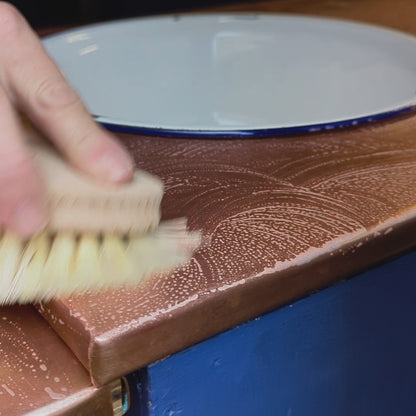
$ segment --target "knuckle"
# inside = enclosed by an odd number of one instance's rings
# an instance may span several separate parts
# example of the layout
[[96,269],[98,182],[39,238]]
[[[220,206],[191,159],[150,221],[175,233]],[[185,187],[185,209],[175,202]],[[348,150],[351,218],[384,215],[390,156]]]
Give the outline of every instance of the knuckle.
[[75,138],[75,142],[80,145],[85,144],[90,144],[88,145],[96,144],[97,142],[97,131],[96,127],[92,124],[91,126],[88,126],[88,128],[84,128],[84,130]]
[[41,109],[52,110],[57,110],[69,108],[76,104],[80,103],[80,99],[75,91],[68,85],[64,79],[49,78],[40,82],[35,91],[35,102]]
[[71,142],[71,146],[75,153],[83,152],[90,153],[92,148],[96,145],[97,139],[97,135],[94,128],[87,128],[72,138]]
[[23,17],[17,9],[11,4],[7,2],[0,1],[0,38],[3,43],[8,43],[13,40],[17,38],[24,26],[25,22]]

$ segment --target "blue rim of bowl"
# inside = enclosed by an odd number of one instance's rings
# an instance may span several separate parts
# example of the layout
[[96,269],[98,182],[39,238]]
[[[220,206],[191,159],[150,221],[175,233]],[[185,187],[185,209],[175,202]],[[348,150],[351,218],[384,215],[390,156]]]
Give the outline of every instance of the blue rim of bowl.
[[109,130],[122,133],[131,133],[141,135],[163,137],[205,139],[247,138],[257,138],[312,133],[348,128],[379,121],[383,121],[392,118],[412,112],[416,110],[416,103],[399,109],[344,120],[307,125],[258,129],[212,130],[191,130],[169,129],[153,127],[146,127],[105,121],[106,117],[94,115],[95,120]]

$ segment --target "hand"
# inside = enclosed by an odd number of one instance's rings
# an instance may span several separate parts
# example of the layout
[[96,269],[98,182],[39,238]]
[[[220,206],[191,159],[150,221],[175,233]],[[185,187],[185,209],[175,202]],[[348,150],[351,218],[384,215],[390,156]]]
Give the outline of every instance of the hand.
[[33,163],[29,150],[25,145],[26,137],[18,116],[18,112],[25,114],[33,123],[65,156],[75,167],[100,180],[116,183],[124,182],[131,179],[133,172],[133,163],[126,152],[109,133],[95,123],[77,94],[68,84],[59,69],[45,51],[41,42],[24,18],[10,3],[0,1],[0,223],[2,227],[13,231],[22,236],[33,234],[44,226],[47,220],[43,186]]

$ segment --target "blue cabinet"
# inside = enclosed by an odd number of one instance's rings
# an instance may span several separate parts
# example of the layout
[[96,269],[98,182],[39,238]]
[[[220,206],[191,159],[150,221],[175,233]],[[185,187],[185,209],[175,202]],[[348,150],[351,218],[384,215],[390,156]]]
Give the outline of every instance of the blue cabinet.
[[416,415],[416,252],[400,258],[267,314],[189,348],[128,376],[132,397],[132,407],[127,415],[158,416],[364,416]]

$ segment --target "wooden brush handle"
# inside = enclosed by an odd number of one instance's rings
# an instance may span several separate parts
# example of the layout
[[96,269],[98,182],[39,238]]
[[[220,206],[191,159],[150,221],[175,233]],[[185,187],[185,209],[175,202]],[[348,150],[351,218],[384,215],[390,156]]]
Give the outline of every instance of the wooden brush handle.
[[87,232],[120,233],[136,234],[146,232],[156,227],[160,220],[160,204],[163,194],[163,184],[159,179],[143,171],[136,171],[133,180],[129,183],[116,186],[99,184],[74,169],[62,159],[54,149],[47,145],[39,143],[32,143],[34,160],[42,175],[47,191],[47,200],[49,212],[49,222],[48,227],[51,231],[70,230],[83,233]]

